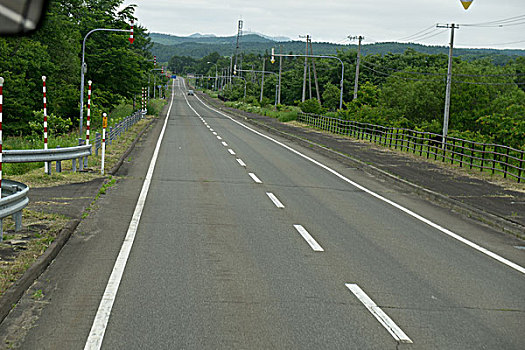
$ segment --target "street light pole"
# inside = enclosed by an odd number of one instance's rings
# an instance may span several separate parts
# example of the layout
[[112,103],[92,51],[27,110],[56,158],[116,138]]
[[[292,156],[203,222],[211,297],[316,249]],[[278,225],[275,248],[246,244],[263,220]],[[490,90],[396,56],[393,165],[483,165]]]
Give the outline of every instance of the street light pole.
[[128,32],[129,34],[130,30],[118,29],[99,28],[91,30],[87,33],[83,40],[82,51],[81,77],[80,100],[80,119],[79,134],[82,135],[83,120],[83,116],[84,86],[84,77],[87,67],[85,61],[85,46],[87,38],[93,33],[97,31],[123,32]]

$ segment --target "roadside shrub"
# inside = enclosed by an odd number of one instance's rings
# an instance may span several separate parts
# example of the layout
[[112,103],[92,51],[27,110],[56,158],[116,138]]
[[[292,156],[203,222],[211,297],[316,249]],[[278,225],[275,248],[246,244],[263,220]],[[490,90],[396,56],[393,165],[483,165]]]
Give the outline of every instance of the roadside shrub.
[[162,99],[156,99],[152,100],[149,100],[147,106],[148,114],[156,116],[159,116],[163,108],[166,103],[166,100]]
[[[67,133],[70,129],[72,125],[71,119],[67,118],[63,118],[59,117],[52,113],[47,116],[48,130],[48,134],[61,135]],[[44,127],[44,117],[43,110],[38,111],[33,111],[34,116],[33,120],[29,122],[29,127],[32,135],[43,135]]]
[[323,109],[321,105],[317,99],[314,98],[310,98],[312,99],[309,99],[299,103],[299,106],[304,113],[308,113],[319,114],[323,113]]

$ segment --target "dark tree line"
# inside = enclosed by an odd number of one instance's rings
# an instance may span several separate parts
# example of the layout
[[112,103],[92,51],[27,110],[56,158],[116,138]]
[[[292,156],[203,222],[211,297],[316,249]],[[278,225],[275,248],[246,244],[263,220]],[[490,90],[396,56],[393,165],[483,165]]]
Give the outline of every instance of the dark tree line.
[[[43,110],[42,93],[42,75],[47,76],[48,113],[52,113],[61,119],[69,119],[74,126],[78,125],[79,116],[80,74],[82,39],[91,30],[97,28],[129,29],[134,10],[133,5],[120,9],[124,0],[55,0],[50,3],[42,28],[29,36],[0,37],[0,76],[4,76],[4,129],[9,136],[29,133],[29,124],[35,117],[35,112]],[[110,111],[114,106],[139,94],[143,85],[147,82],[147,73],[153,68],[150,47],[150,40],[144,27],[134,26],[134,43],[130,46],[128,33],[97,32],[92,34],[86,42],[86,61],[88,68],[84,81],[93,80],[93,105],[100,110]],[[84,98],[87,102],[87,84]]]

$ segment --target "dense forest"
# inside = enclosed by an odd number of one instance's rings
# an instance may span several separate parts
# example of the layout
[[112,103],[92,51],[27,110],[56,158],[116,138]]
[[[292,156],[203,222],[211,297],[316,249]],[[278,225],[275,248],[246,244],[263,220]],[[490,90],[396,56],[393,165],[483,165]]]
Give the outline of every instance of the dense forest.
[[[48,112],[58,122],[63,121],[66,125],[77,126],[79,118],[80,72],[83,39],[90,30],[98,28],[130,29],[130,23],[133,18],[134,7],[130,6],[120,9],[123,0],[56,0],[51,2],[42,27],[30,36],[0,37],[0,74],[5,80],[4,87],[3,124],[5,132],[9,135],[22,135],[31,132],[30,124],[43,108],[42,95],[42,76],[46,76]],[[94,32],[86,42],[86,56],[87,72],[84,81],[93,80],[93,114],[98,115],[103,111],[111,111],[113,107],[140,94],[142,88],[148,80],[147,75],[153,67],[152,56],[149,50],[150,42],[145,28],[134,26],[134,44],[128,42],[129,34],[125,32]],[[87,97],[87,83],[85,93]]]
[[[299,105],[304,111],[318,113],[330,113],[344,118],[381,125],[404,127],[420,130],[441,133],[443,120],[448,56],[444,54],[425,54],[409,49],[402,53],[363,55],[360,66],[358,98],[353,101],[353,94],[357,52],[353,50],[339,51],[336,55],[344,62],[345,70],[343,93],[344,107],[338,111],[341,74],[341,65],[338,61],[329,59],[316,59],[315,64],[321,103],[317,102],[313,66],[309,68],[305,102],[301,104],[305,58],[283,57],[281,105]],[[451,100],[450,135],[481,141],[498,143],[525,149],[525,57],[518,57],[503,65],[494,63],[489,59],[464,60],[454,57]],[[264,99],[260,103],[261,73],[237,72],[242,78],[233,80],[233,87],[226,84],[220,93],[230,100],[244,100],[244,78],[247,86],[247,101],[256,104],[269,105],[273,104],[276,92],[277,74],[265,74]],[[220,77],[230,65],[230,57],[224,57],[215,52],[200,59],[188,57],[173,56],[168,65],[174,72],[202,74],[206,77],[199,80],[204,87],[213,88],[216,66]],[[246,54],[238,58],[239,70],[261,70],[265,58],[265,71],[279,72],[279,59],[272,65],[268,55]],[[228,79],[218,80],[220,84]]]

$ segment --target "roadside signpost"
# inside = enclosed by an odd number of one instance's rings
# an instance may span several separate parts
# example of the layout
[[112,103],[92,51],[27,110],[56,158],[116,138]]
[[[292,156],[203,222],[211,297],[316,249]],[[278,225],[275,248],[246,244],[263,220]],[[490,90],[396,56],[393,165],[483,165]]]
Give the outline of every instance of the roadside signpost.
[[101,174],[104,175],[104,170],[105,150],[106,147],[105,142],[106,137],[107,119],[107,114],[105,113],[103,113],[103,123],[102,128],[103,126],[102,138],[102,142],[101,169]]

